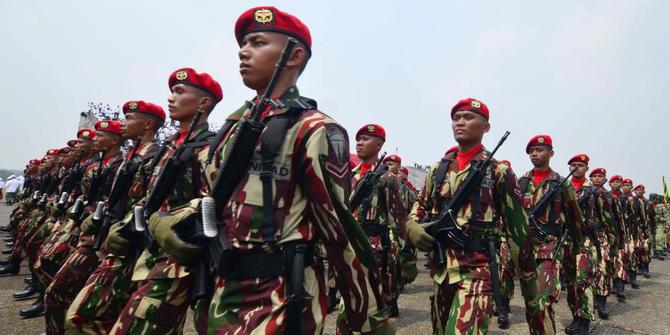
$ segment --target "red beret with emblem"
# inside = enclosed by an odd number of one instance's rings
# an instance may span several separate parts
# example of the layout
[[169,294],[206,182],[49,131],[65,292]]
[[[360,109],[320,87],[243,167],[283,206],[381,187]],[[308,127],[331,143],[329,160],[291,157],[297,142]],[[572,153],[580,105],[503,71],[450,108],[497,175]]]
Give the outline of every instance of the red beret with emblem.
[[181,68],[176,70],[170,75],[168,84],[171,90],[176,84],[182,84],[194,87],[204,91],[208,93],[218,102],[223,99],[223,93],[220,84],[207,73],[199,73],[191,68]]
[[508,160],[501,160],[500,163],[507,165],[509,167],[511,167],[511,162]]
[[94,129],[80,129],[77,134],[77,138],[84,139],[92,140],[95,138],[96,132]]
[[580,162],[588,165],[588,164],[590,160],[589,156],[585,154],[578,154],[574,156],[568,161],[568,165],[570,165],[575,162]]
[[166,118],[166,114],[163,109],[163,108],[155,104],[139,100],[134,101],[129,101],[124,104],[122,110],[124,114],[131,113],[141,113],[151,115],[156,117],[164,121]]
[[631,179],[627,178],[626,178],[621,181],[625,184],[627,183],[629,184],[633,184],[633,181]]
[[68,147],[73,148],[75,147],[78,142],[77,140],[70,140],[66,143]]
[[38,165],[42,164],[41,163],[41,160],[39,159],[33,159],[29,161],[29,164]]
[[120,136],[121,136],[121,123],[117,121],[113,120],[101,120],[103,121],[99,121],[95,124],[95,128],[97,132],[101,132],[102,131],[114,134]]
[[459,111],[468,111],[476,113],[483,117],[487,120],[489,120],[489,110],[487,106],[482,102],[476,99],[471,98],[467,98],[459,101],[451,110],[451,115],[452,119],[455,113]]
[[68,147],[64,147],[64,148],[59,149],[59,155],[66,155],[70,153],[71,151],[72,150]]
[[386,137],[386,134],[384,128],[379,125],[375,124],[367,124],[360,128],[356,134],[355,139],[358,140],[359,136],[364,135],[374,136],[380,138],[385,141]]
[[299,19],[293,15],[289,14],[271,6],[266,7],[257,7],[249,9],[240,15],[235,25],[235,35],[239,45],[241,45],[242,41],[246,35],[253,32],[266,31],[281,33],[292,37],[296,39],[306,46],[311,54],[312,41],[310,32],[307,26]]
[[606,177],[607,173],[605,168],[596,168],[592,170],[589,175],[590,177],[594,175],[595,174],[601,174]]
[[634,187],[634,190],[640,189],[645,190],[645,186],[642,184],[638,184],[638,185]]
[[536,135],[529,141],[526,147],[526,153],[529,153],[531,147],[534,146],[541,146],[543,145],[553,149],[553,142],[551,137],[547,135]]
[[46,154],[47,156],[50,155],[58,155],[60,153],[60,149],[49,149]]
[[623,182],[623,177],[619,175],[613,175],[609,180],[610,182],[618,180],[619,181]]
[[402,164],[402,160],[400,156],[394,154],[392,155],[386,156],[383,161],[383,163],[390,162],[388,161],[399,163],[397,164]]

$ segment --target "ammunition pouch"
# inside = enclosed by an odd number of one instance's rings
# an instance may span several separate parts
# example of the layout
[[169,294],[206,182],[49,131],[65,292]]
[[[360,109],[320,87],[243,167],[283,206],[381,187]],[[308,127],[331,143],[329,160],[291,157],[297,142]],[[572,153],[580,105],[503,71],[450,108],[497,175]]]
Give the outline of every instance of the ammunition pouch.
[[243,280],[257,278],[272,278],[291,274],[293,265],[296,257],[304,257],[304,268],[310,266],[314,263],[315,257],[314,246],[301,241],[298,243],[294,242],[290,242],[284,245],[282,249],[274,252],[264,252],[246,253],[237,251],[232,253],[230,263],[231,265],[226,272],[221,274],[224,278],[232,280]]

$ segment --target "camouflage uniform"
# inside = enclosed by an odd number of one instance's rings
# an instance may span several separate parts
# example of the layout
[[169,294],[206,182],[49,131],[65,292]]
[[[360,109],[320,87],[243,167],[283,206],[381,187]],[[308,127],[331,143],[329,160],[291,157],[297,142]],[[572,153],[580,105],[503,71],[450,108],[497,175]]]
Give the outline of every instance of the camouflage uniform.
[[[372,247],[377,263],[381,269],[382,291],[385,301],[396,306],[399,293],[397,282],[399,266],[399,252],[400,246],[399,235],[405,236],[404,224],[407,214],[400,193],[400,184],[397,177],[388,171],[379,178],[371,193],[354,212],[354,216],[361,225],[368,236],[369,243]],[[353,190],[369,171],[361,164],[352,170],[352,188]]]
[[629,281],[628,269],[627,265],[629,256],[626,253],[626,247],[629,236],[626,223],[628,219],[628,207],[627,198],[619,191],[615,192],[610,192],[610,196],[613,218],[616,225],[616,232],[614,242],[611,246],[613,289],[620,300],[625,299],[624,290],[624,283]]
[[[401,239],[401,243],[399,255],[399,262],[400,268],[398,271],[404,284],[410,283],[414,281],[418,274],[417,264],[416,266],[417,258],[417,254],[416,249],[409,240]],[[407,179],[400,182],[400,193],[404,208],[408,211],[411,209],[417,197],[417,191],[411,183]]]
[[[154,253],[145,249],[135,264],[131,278],[139,288],[131,295],[112,328],[110,334],[182,334],[189,301],[188,295],[191,277],[185,266],[181,264],[172,256],[161,250]],[[184,166],[184,172],[177,177],[175,186],[160,210],[160,216],[170,217],[182,222],[187,219],[201,198],[206,195],[206,182],[203,173],[209,145],[203,145],[194,149],[194,154]],[[159,159],[146,189],[152,190],[155,182],[168,159],[173,155],[183,139],[176,134],[163,143],[166,149],[163,155],[154,159]],[[191,138],[199,141],[211,137],[208,124],[204,123],[194,128]],[[145,202],[147,197],[140,201]]]
[[[557,302],[560,294],[559,272],[562,264],[560,257],[552,258],[554,251],[561,246],[557,246],[561,233],[567,228],[573,247],[574,255],[581,255],[579,260],[567,258],[563,260],[572,268],[568,271],[576,276],[576,263],[580,261],[587,265],[586,254],[580,252],[583,244],[583,228],[581,212],[576,202],[574,188],[570,185],[562,187],[542,212],[535,218],[540,227],[546,232],[553,231],[542,238],[535,227],[531,226],[529,236],[532,236],[534,252],[529,255],[521,254],[519,260],[522,273],[520,275],[521,289],[524,297],[526,310],[526,317],[531,334],[554,334],[556,330],[552,304]],[[533,178],[533,171],[527,172],[521,179],[527,179],[528,186],[526,190],[522,190],[524,207],[530,210],[544,195],[551,186],[561,182],[562,178],[555,172],[550,170],[547,176],[537,186]],[[534,267],[535,271],[527,271]]]
[[[271,254],[281,255],[292,250],[294,245],[305,243],[312,245],[318,241],[323,245],[329,265],[333,267],[338,289],[342,297],[340,309],[346,316],[339,325],[338,332],[351,329],[357,331],[386,331],[388,315],[380,292],[379,273],[367,240],[347,208],[347,201],[350,191],[349,145],[346,131],[331,118],[316,110],[307,110],[293,116],[293,121],[287,129],[278,153],[274,157],[273,174],[274,234],[264,234],[262,184],[259,176],[261,171],[261,154],[257,151],[253,156],[249,172],[238,185],[229,203],[219,211],[222,223],[219,227],[219,234],[226,235],[234,249],[233,257],[251,257],[272,258]],[[215,292],[208,310],[208,334],[285,334],[289,307],[287,292],[291,279],[284,271],[268,273],[262,277],[236,276],[244,263],[237,261],[236,270],[227,271],[215,278]],[[305,265],[303,288],[306,296],[301,317],[303,334],[322,334],[327,308],[325,271],[318,257]],[[220,162],[236,133],[238,123],[231,128],[216,151],[216,162],[206,174],[214,180]],[[269,110],[265,121],[270,122],[276,117],[289,115],[287,109]],[[282,95],[282,100],[299,98],[299,91],[293,87]],[[249,109],[245,106],[231,115],[230,120],[239,119],[242,114],[248,115]]]
[[[84,286],[70,306],[67,313],[65,327],[68,334],[108,334],[134,288],[131,278],[134,263],[131,257],[119,256],[108,253],[98,267],[91,275]],[[123,218],[112,218],[120,225],[132,224],[132,207],[145,195],[147,177],[152,159],[158,150],[158,146],[154,141],[140,146],[134,155],[130,152],[118,170],[117,175],[128,165],[131,157],[134,164],[140,165],[133,178],[127,199],[123,199],[123,204],[116,205],[124,207],[120,212],[129,213]]]
[[[95,235],[87,233],[81,233],[75,250],[70,253],[62,266],[54,276],[45,293],[45,311],[47,335],[64,333],[65,314],[68,308],[85,283],[84,278],[88,278],[98,265],[99,258],[93,247]],[[82,190],[86,204],[86,213],[92,213],[96,206],[94,199],[87,199],[87,194],[93,180],[98,174],[98,169],[106,169],[109,173],[100,176],[114,175],[122,160],[122,156],[120,152],[113,156],[103,159],[102,164],[96,162],[94,168],[89,169],[82,179]],[[99,189],[100,199],[104,200],[109,190],[110,183],[104,181]],[[70,234],[77,235],[79,230],[77,225]]]
[[655,228],[654,249],[656,255],[664,251],[665,247],[666,231],[667,224],[670,219],[670,211],[667,204],[660,202],[654,206],[656,229]]
[[635,196],[631,199],[633,210],[633,224],[637,233],[638,234],[633,233],[634,247],[634,252],[636,260],[636,269],[638,273],[645,273],[651,260],[650,249],[649,251],[650,228],[650,220],[649,205],[647,199]]
[[[481,244],[477,247],[460,249],[445,246],[445,266],[438,269],[434,262],[432,270],[434,277],[432,305],[433,332],[437,334],[487,334],[490,323],[490,317],[493,311],[492,286],[488,255],[484,250],[485,238],[496,234],[496,225],[502,222],[502,229],[510,236],[509,243],[517,247],[525,245],[524,251],[529,252],[527,241],[527,218],[520,202],[517,180],[511,168],[494,160],[485,175],[479,193],[475,192],[472,197],[480,198],[478,202],[470,197],[455,216],[455,223],[470,233],[471,244]],[[443,159],[444,164],[450,161],[443,184],[436,186],[434,181],[440,165],[436,164],[429,169],[424,185],[410,213],[407,224],[407,229],[417,229],[421,223],[434,218],[468,175],[473,162],[485,160],[489,153],[482,147],[460,171],[455,158],[455,152],[449,152]]]

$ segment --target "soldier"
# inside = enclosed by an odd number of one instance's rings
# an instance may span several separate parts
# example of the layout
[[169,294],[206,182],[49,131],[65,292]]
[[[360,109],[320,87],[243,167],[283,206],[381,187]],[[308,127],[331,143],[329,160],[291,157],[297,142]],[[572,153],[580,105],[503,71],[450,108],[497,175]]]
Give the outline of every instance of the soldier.
[[[416,248],[412,245],[410,241],[404,238],[400,241],[404,242],[400,250],[400,274],[399,283],[398,283],[400,292],[404,290],[404,285],[411,283],[415,280],[418,274],[418,269],[416,263],[417,259]],[[408,178],[409,174],[409,170],[408,167],[403,167],[399,170],[400,188],[400,193],[404,208],[408,211],[411,209],[417,197],[417,190]]]
[[[342,298],[340,312],[345,314],[337,332],[356,331],[393,335],[394,331],[388,320],[388,313],[379,289],[379,272],[366,239],[347,207],[347,199],[350,192],[349,145],[346,131],[331,118],[316,110],[316,102],[300,96],[296,83],[311,54],[311,37],[308,28],[296,17],[273,7],[257,7],[244,12],[236,22],[235,33],[240,49],[240,74],[245,85],[257,93],[257,97],[233,113],[229,118],[232,122],[220,131],[221,143],[215,150],[215,160],[208,170],[209,185],[213,185],[219,167],[228,163],[243,164],[241,180],[231,181],[235,185],[230,198],[217,200],[218,186],[211,190],[217,203],[218,218],[222,218],[218,234],[232,245],[231,266],[217,270],[214,295],[209,309],[208,334],[321,334],[327,309],[325,270],[321,262],[314,258],[314,243],[322,243]],[[253,115],[252,111],[262,111],[261,121],[266,125],[250,164],[236,161],[239,157],[226,156],[231,152],[242,125]],[[275,66],[290,38],[294,39],[295,45],[284,67],[279,66],[274,87],[269,86]],[[272,96],[272,101],[260,99]]]
[[[559,275],[562,260],[556,256],[561,247],[560,239],[567,232],[573,247],[572,255],[581,255],[583,240],[583,224],[581,213],[577,204],[573,187],[563,182],[564,178],[550,168],[549,163],[554,154],[552,138],[547,135],[537,135],[528,142],[526,149],[534,169],[525,173],[519,181],[524,207],[531,211],[539,211],[530,224],[529,236],[533,239],[534,251],[519,262],[522,270],[520,282],[526,308],[526,316],[531,334],[552,334],[556,332],[553,304],[557,302],[560,294]],[[591,315],[585,314],[580,320],[575,334],[587,334]],[[575,260],[567,256],[564,260],[567,268],[576,269]],[[536,204],[549,199],[548,204],[543,208],[535,208]],[[525,268],[534,264],[537,272],[528,272]],[[558,190],[546,199],[547,193],[554,189]]]
[[[493,160],[484,172],[483,182],[474,186],[471,194],[463,194],[466,198],[464,205],[450,216],[450,224],[469,233],[462,243],[456,243],[448,239],[438,241],[425,230],[438,223],[434,221],[447,203],[464,186],[464,181],[490,154],[482,145],[482,137],[490,130],[488,106],[476,99],[468,98],[460,101],[451,109],[452,129],[458,148],[447,153],[438,164],[434,164],[429,170],[419,196],[412,209],[406,225],[410,240],[421,251],[434,251],[431,271],[434,275],[432,306],[433,332],[437,334],[487,334],[493,309],[492,292],[492,279],[489,267],[488,240],[499,238],[497,227],[501,221],[503,231],[511,237],[509,243],[519,247],[526,244],[521,250],[530,251],[527,238],[527,218],[520,202],[518,185],[515,175],[509,166]],[[437,254],[438,250],[444,250],[443,254]]]
[[[500,270],[501,289],[502,301],[503,305],[499,308],[495,305],[494,315],[498,316],[498,326],[502,329],[507,329],[510,325],[509,320],[510,302],[514,294],[514,279],[516,275],[515,267],[512,258],[512,251],[510,245],[511,244],[507,242],[511,236],[500,234],[500,247],[499,252],[500,262],[499,266]],[[500,163],[512,167],[511,163],[507,160],[500,160]],[[514,254],[518,254],[517,250]]]
[[[169,75],[168,86],[171,93],[168,98],[168,109],[170,118],[179,122],[179,132],[166,140],[163,149],[156,157],[156,165],[147,187],[148,193],[140,202],[147,208],[151,205],[157,207],[148,219],[150,234],[160,249],[148,244],[136,263],[131,278],[138,287],[129,299],[112,328],[111,334],[181,334],[189,304],[189,292],[192,282],[192,276],[185,266],[201,250],[175,233],[177,227],[194,224],[190,220],[193,209],[207,192],[204,170],[210,140],[213,135],[209,130],[208,117],[215,107],[224,97],[220,84],[207,73],[199,73],[191,68],[179,68]],[[204,333],[203,324],[195,323],[199,333]],[[171,184],[166,190],[161,187],[162,183]],[[156,200],[156,204],[148,204]],[[111,239],[120,242],[118,238]]]
[[639,246],[640,235],[641,231],[638,222],[640,216],[639,211],[639,206],[634,205],[636,201],[632,191],[633,189],[633,181],[627,178],[622,180],[622,188],[621,186],[622,195],[625,199],[626,208],[622,208],[627,212],[626,229],[628,234],[628,238],[626,244],[627,266],[627,270],[630,284],[633,289],[639,289],[639,284],[637,280],[637,275],[639,272],[640,257]]
[[613,175],[609,180],[611,204],[613,217],[616,227],[615,239],[613,240],[611,252],[612,264],[611,268],[613,285],[612,290],[616,295],[619,301],[625,301],[624,284],[629,280],[626,265],[626,256],[625,252],[626,248],[627,234],[625,221],[627,218],[627,212],[623,209],[628,207],[625,202],[626,198],[622,196],[621,188],[623,179],[620,175]]
[[654,248],[654,258],[661,260],[664,260],[665,256],[665,246],[666,230],[667,223],[670,218],[670,213],[667,204],[663,203],[660,195],[656,194],[650,194],[650,201],[654,207],[655,219],[656,224],[653,242]]
[[[399,290],[396,279],[399,274],[399,235],[404,236],[404,223],[407,213],[401,198],[399,180],[394,174],[398,172],[401,162],[401,158],[395,154],[384,159],[383,163],[387,164],[389,171],[376,180],[371,191],[362,202],[358,208],[351,208],[354,212],[354,216],[361,225],[367,236],[374,252],[377,263],[381,269],[382,292],[389,305],[391,317],[398,317],[398,311],[397,300],[399,296]],[[367,173],[371,173],[375,164],[378,160],[378,155],[386,139],[385,131],[383,127],[373,124],[367,124],[360,128],[356,134],[356,148],[358,156],[363,162],[352,170],[352,189],[356,189],[363,180]]]
[[109,199],[107,205],[113,224],[110,228],[105,249],[110,252],[92,274],[69,308],[66,318],[65,329],[68,334],[105,334],[109,333],[121,310],[125,305],[134,288],[131,278],[134,262],[131,256],[132,250],[131,243],[122,232],[128,231],[133,207],[146,194],[146,184],[151,173],[150,168],[152,160],[159,150],[155,138],[156,131],[164,124],[166,114],[160,106],[139,100],[126,102],[122,108],[125,118],[121,131],[124,138],[133,139],[133,148],[128,152],[117,173],[110,195],[120,199]]
[[651,261],[651,250],[650,242],[652,237],[651,233],[652,229],[655,225],[655,220],[653,208],[644,196],[645,192],[645,186],[639,183],[633,190],[635,193],[635,199],[633,203],[634,213],[634,218],[636,218],[636,224],[640,231],[638,246],[639,259],[638,272],[642,274],[646,278],[650,277],[649,265]]
[[88,277],[98,265],[99,259],[93,247],[96,234],[90,228],[94,225],[93,216],[97,206],[97,202],[105,199],[111,185],[110,181],[121,163],[122,157],[120,149],[122,143],[121,126],[120,122],[111,120],[104,120],[96,123],[95,128],[96,132],[94,147],[101,153],[94,169],[88,169],[89,175],[83,176],[82,185],[85,190],[83,200],[86,205],[85,213],[89,215],[76,230],[69,233],[75,236],[79,234],[77,246],[64,262],[62,266],[54,276],[45,293],[45,313],[47,334],[64,334],[65,312],[85,283],[83,279]]

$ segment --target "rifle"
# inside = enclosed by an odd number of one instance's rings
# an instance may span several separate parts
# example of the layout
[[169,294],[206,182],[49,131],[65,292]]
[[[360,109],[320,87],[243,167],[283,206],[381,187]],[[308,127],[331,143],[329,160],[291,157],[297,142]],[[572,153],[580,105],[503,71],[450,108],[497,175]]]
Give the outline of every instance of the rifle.
[[540,239],[544,239],[547,234],[542,228],[540,224],[537,222],[536,217],[544,210],[551,200],[553,200],[554,196],[574,173],[576,169],[571,169],[569,175],[565,178],[558,184],[543,195],[543,196],[529,212],[528,217],[529,221],[533,224],[532,228],[535,229],[538,234]]
[[493,290],[493,297],[499,313],[505,304],[503,303],[502,296],[500,281],[500,276],[498,268],[497,255],[498,250],[496,237],[493,235],[487,236],[487,252],[490,260],[489,265],[489,270],[491,274]]
[[128,193],[132,184],[132,180],[137,169],[139,166],[133,161],[142,140],[138,139],[131,150],[131,154],[126,163],[119,172],[112,188],[108,199],[107,206],[99,231],[95,238],[93,249],[97,252],[101,247],[107,236],[112,223],[112,219],[117,219],[124,214],[117,213],[113,213],[113,211],[119,212],[125,210],[127,205],[123,205],[123,208],[119,209],[120,202]]
[[386,157],[387,153],[385,151],[378,159],[373,167],[372,171],[364,176],[362,181],[358,183],[355,190],[352,193],[350,199],[350,208],[352,212],[356,210],[362,203],[364,199],[368,197],[372,192],[374,187],[383,174],[385,174],[388,170],[388,166],[382,162],[385,157]]
[[60,209],[64,209],[66,202],[76,183],[81,177],[80,173],[82,153],[80,151],[78,157],[76,166],[72,168],[64,180],[62,192],[59,200],[56,206]]
[[469,174],[456,191],[453,196],[447,201],[434,221],[424,230],[435,239],[435,249],[434,258],[435,264],[439,267],[443,266],[445,262],[444,255],[444,247],[451,245],[463,249],[470,235],[462,229],[458,224],[454,216],[466,202],[468,197],[474,192],[478,192],[485,174],[493,159],[494,155],[510,134],[507,130],[491,153],[486,159],[471,166]]
[[[206,246],[208,251],[204,258],[210,258],[214,263],[214,267],[217,273],[224,274],[229,269],[233,249],[224,233],[219,235],[217,227],[220,221],[219,214],[229,201],[242,178],[248,173],[250,163],[260,137],[265,126],[261,119],[262,114],[271,102],[270,98],[280,76],[286,65],[297,42],[294,38],[289,38],[276,64],[272,76],[264,93],[253,106],[249,117],[243,118],[238,122],[235,136],[231,140],[230,149],[225,152],[222,160],[222,164],[209,196],[202,199],[201,206],[201,224],[197,225],[197,233],[202,233],[200,244]],[[205,287],[208,283],[194,279],[195,283],[200,289],[193,289],[191,296],[192,301],[209,296],[211,287]],[[295,292],[291,294],[299,294]]]

